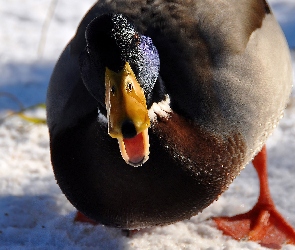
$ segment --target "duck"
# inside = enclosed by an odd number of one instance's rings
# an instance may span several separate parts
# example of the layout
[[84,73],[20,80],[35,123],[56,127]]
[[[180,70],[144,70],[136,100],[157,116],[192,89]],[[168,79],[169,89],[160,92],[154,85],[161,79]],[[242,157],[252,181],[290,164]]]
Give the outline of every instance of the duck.
[[[266,246],[272,247],[286,243],[295,244],[295,231],[276,210],[270,195],[267,182],[267,160],[265,144],[267,139],[277,125],[287,104],[292,86],[292,73],[289,50],[284,36],[266,0],[242,0],[238,2],[231,0],[214,1],[210,0],[134,0],[98,0],[82,20],[75,35],[62,52],[54,68],[48,88],[46,104],[50,143],[51,160],[56,181],[67,198],[78,211],[77,220],[93,221],[106,226],[130,230],[171,224],[195,216],[219,198],[245,166],[252,161],[260,178],[260,198],[251,212],[235,217],[218,217],[212,218],[220,230],[236,239],[248,238]],[[269,240],[272,231],[280,234],[281,240],[276,236]]]

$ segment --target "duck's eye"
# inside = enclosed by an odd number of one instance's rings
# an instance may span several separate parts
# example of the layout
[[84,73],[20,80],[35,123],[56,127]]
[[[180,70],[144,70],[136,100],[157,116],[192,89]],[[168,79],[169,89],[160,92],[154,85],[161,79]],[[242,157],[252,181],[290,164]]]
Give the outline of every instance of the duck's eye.
[[131,92],[133,90],[133,86],[132,83],[128,82],[126,86],[126,90],[129,92]]
[[115,86],[112,86],[111,88],[111,92],[114,96],[115,92]]

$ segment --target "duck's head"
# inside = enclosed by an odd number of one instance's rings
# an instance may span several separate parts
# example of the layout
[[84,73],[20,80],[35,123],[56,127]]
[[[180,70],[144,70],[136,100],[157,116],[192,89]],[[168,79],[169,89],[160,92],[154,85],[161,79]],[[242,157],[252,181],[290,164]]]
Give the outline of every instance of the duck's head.
[[88,90],[98,102],[100,112],[107,117],[108,128],[108,132],[110,136],[118,140],[121,154],[126,163],[135,166],[141,165],[148,159],[149,149],[148,129],[150,125],[150,118],[148,114],[148,108],[151,107],[154,98],[153,90],[158,78],[160,62],[158,53],[150,38],[142,35],[137,31],[131,21],[126,17],[120,14],[108,14],[95,18],[88,26],[86,32],[86,39],[87,45],[85,51],[81,54],[80,61],[80,66],[83,82]]

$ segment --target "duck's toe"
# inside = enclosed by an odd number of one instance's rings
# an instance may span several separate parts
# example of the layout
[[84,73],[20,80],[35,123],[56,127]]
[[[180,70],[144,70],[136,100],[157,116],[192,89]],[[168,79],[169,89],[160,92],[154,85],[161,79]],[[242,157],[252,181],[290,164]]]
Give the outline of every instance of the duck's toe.
[[264,147],[256,156],[253,161],[253,164],[258,174],[260,182],[260,195],[256,204],[249,212],[231,217],[217,217],[213,218],[218,228],[226,234],[238,240],[246,239],[258,242],[263,246],[275,249],[281,249],[283,244],[295,244],[295,231],[290,224],[288,224],[281,214],[277,210],[271,197],[268,185],[267,177],[266,148]]
[[88,223],[94,225],[98,225],[99,223],[94,220],[91,219],[83,214],[79,211],[78,210],[74,219],[75,222]]
[[223,233],[232,237],[237,240],[246,239],[258,242],[260,245],[274,249],[281,249],[283,244],[295,244],[295,231],[284,219],[277,211],[275,208],[271,209],[264,209],[256,205],[252,210],[244,214],[237,215],[232,217],[217,217],[213,218],[217,226]]

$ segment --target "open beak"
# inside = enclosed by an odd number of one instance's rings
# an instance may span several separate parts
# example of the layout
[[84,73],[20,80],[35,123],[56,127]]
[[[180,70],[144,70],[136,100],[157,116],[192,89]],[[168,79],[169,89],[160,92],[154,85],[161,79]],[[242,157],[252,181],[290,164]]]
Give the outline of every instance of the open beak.
[[149,119],[145,96],[143,90],[137,80],[133,71],[128,62],[127,62],[122,70],[117,73],[106,68],[105,78],[106,96],[105,101],[107,110],[108,126],[108,132],[111,137],[118,139],[120,151],[123,158],[127,163],[133,166],[140,166],[148,159],[149,153],[149,147],[148,128],[150,125],[150,119]]

